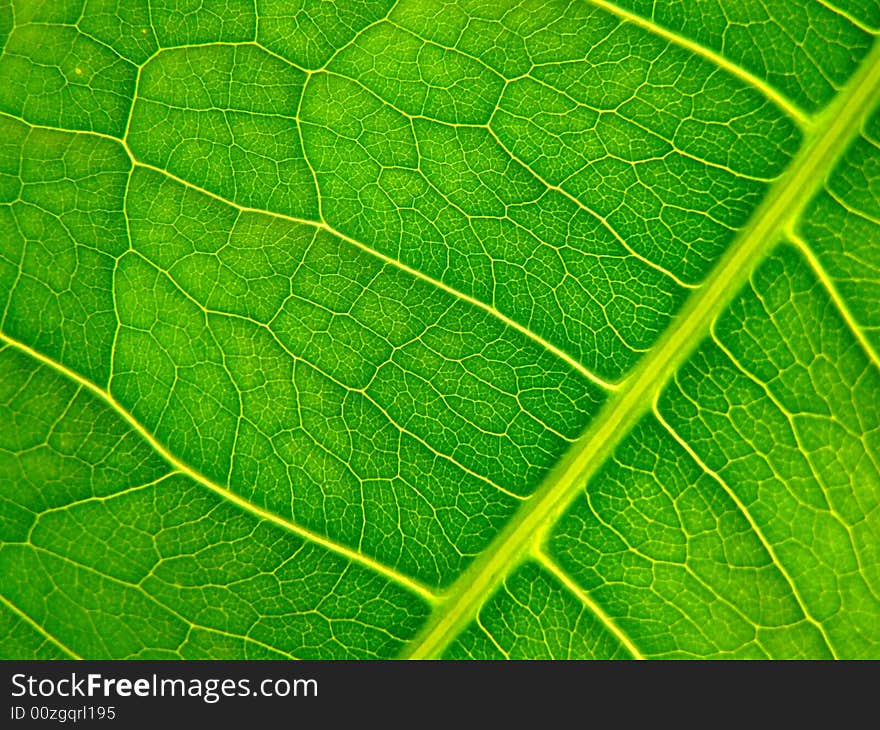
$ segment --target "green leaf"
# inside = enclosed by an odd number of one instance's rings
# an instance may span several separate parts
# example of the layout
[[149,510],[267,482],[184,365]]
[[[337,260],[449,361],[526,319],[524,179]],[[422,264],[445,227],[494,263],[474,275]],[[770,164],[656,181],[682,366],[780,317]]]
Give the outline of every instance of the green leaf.
[[0,8],[0,656],[27,658],[683,657],[880,658],[880,45],[880,2],[859,0],[501,2],[414,0],[332,3],[315,0],[13,0]]

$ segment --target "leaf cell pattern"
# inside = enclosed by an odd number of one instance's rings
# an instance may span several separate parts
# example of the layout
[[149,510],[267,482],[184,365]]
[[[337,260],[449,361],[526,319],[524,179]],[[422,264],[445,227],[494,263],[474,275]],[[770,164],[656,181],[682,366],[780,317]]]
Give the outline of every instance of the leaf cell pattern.
[[880,654],[880,235],[880,5],[874,0],[618,1],[324,0],[15,0],[0,4],[0,538],[0,656],[7,658],[685,658],[877,658]]

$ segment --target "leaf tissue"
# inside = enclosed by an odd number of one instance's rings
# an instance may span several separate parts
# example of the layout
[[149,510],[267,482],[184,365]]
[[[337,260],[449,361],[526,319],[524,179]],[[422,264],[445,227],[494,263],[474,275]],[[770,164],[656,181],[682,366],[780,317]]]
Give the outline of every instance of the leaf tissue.
[[880,658],[880,45],[880,0],[356,0],[8,0],[0,5],[0,654],[4,658]]

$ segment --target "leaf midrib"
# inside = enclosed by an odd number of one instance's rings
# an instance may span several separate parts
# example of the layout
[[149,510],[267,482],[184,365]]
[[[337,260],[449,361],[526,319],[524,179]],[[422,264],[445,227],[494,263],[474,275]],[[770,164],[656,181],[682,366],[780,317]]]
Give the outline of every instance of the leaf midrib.
[[[737,67],[728,71],[756,86],[803,125],[810,135],[786,172],[773,187],[747,227],[742,231],[700,290],[691,296],[683,310],[639,366],[619,385],[606,383],[568,356],[512,320],[504,322],[536,341],[602,387],[611,390],[619,388],[591,426],[479,558],[439,599],[435,593],[388,568],[270,513],[261,514],[258,508],[198,474],[173,456],[107,392],[53,360],[0,332],[0,339],[76,381],[110,404],[171,466],[248,511],[328,547],[406,586],[436,606],[434,615],[421,635],[410,644],[405,656],[419,657],[439,654],[461,626],[469,620],[531,546],[539,558],[542,530],[550,525],[644,411],[650,409],[650,398],[639,397],[659,390],[686,359],[714,318],[721,312],[761,258],[762,251],[777,242],[778,234],[793,232],[792,224],[821,182],[813,173],[830,164],[848,145],[860,115],[877,94],[880,83],[880,48],[875,47],[834,102],[820,116],[808,119],[777,93],[770,93],[748,73]],[[338,232],[322,221],[302,220],[268,211],[244,207],[134,158],[125,140],[98,132],[60,130],[106,138],[124,146],[134,165],[152,169],[193,189],[239,208],[312,226],[324,230],[424,280],[428,277]],[[601,0],[593,3],[657,33],[657,24],[619,9],[611,3]],[[666,30],[659,34],[680,45],[691,46],[679,36]],[[484,303],[474,299],[472,303],[500,319],[508,319]],[[471,299],[431,278],[429,282],[462,299]],[[453,627],[438,640],[437,626]],[[59,129],[25,122],[33,128]],[[697,46],[705,58],[710,54],[701,46]]]
[[789,167],[772,187],[761,205],[710,274],[702,288],[693,294],[663,336],[611,397],[590,426],[493,541],[451,587],[419,636],[405,648],[402,656],[419,660],[440,656],[456,635],[477,615],[481,606],[528,553],[539,554],[546,532],[640,417],[651,408],[653,396],[661,390],[708,332],[711,324],[745,283],[766,252],[788,233],[793,233],[794,223],[825,179],[820,171],[830,169],[858,131],[864,116],[880,95],[880,44],[876,44],[846,86],[816,120],[811,132]]

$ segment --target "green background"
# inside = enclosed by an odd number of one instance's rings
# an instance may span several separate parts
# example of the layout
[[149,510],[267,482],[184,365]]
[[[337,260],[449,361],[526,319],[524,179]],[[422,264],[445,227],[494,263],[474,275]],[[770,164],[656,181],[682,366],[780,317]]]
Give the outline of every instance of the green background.
[[880,110],[880,4],[875,0],[504,1],[17,0],[0,3],[0,653],[3,658],[628,658],[880,658]]

